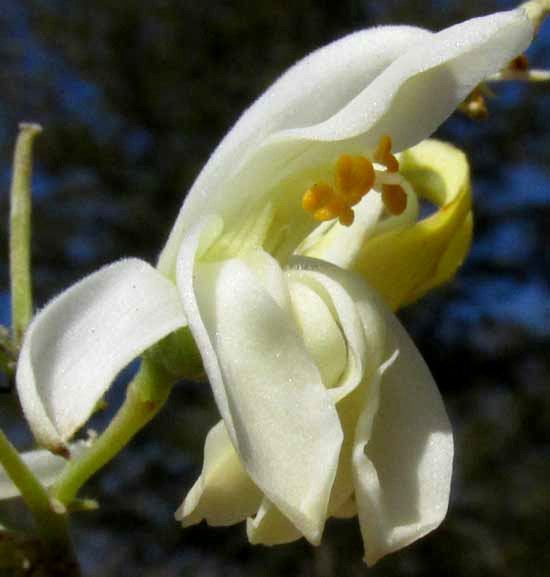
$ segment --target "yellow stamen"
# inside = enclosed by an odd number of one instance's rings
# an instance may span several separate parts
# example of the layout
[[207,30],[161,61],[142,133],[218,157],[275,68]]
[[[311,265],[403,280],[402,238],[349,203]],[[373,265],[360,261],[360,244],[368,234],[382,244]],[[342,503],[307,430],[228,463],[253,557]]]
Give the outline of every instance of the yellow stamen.
[[529,70],[529,62],[527,57],[525,54],[521,54],[515,58],[508,63],[507,68],[508,70],[517,71],[525,71]]
[[332,187],[325,183],[321,182],[315,184],[305,192],[302,198],[302,206],[305,211],[310,212],[314,212],[325,204],[329,198],[331,198],[334,194]]
[[[348,154],[342,154],[338,159],[335,166],[334,181],[334,187],[322,181],[315,184],[302,195],[302,206],[304,210],[310,213],[316,221],[323,222],[338,218],[341,225],[350,226],[354,221],[355,215],[352,207],[359,203],[364,196],[372,189],[376,181],[376,174],[371,160],[362,156],[352,156]],[[390,213],[396,215],[401,214],[407,206],[407,196],[400,184],[383,184],[382,189],[382,196],[384,204]],[[384,165],[389,173],[397,173],[399,169],[399,162],[391,151],[392,141],[389,136],[385,135],[380,138],[378,146],[373,156],[374,161]]]
[[367,158],[360,156],[353,157],[348,154],[344,154],[337,160],[335,171],[335,181],[336,187],[339,193],[347,198],[349,206],[356,205],[372,187],[375,181],[375,173],[372,164]]
[[354,213],[351,207],[357,204],[372,187],[375,181],[375,171],[369,159],[359,156],[354,157],[348,154],[344,154],[339,157],[335,167],[335,188],[323,182],[317,183],[305,192],[302,198],[302,207],[308,212],[312,213],[314,219],[321,222],[332,220],[338,218],[340,223],[345,226],[350,226],[354,220]]
[[354,221],[355,215],[354,210],[349,207],[345,207],[343,211],[338,216],[340,224],[344,226],[348,226],[348,227],[352,225]]
[[487,119],[489,114],[485,99],[479,87],[473,90],[463,103],[457,108],[469,117],[475,120],[482,120]]
[[376,162],[385,166],[389,172],[398,172],[399,168],[399,164],[397,158],[391,153],[392,143],[391,137],[388,135],[382,135],[379,141],[379,143],[373,157]]
[[382,188],[382,199],[385,206],[391,215],[399,215],[403,213],[407,205],[407,196],[403,188],[399,185],[389,185],[385,184]]

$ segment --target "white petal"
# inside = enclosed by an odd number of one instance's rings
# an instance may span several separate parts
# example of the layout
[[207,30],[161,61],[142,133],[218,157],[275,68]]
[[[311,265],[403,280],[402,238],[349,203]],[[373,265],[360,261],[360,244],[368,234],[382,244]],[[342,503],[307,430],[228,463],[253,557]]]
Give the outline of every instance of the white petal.
[[135,258],[117,262],[87,277],[54,299],[36,315],[26,334],[19,359],[16,379],[19,397],[27,420],[38,442],[53,450],[60,450],[76,430],[85,423],[119,371],[143,351],[163,337],[186,324],[175,286],[148,264]]
[[[46,450],[41,449],[27,452],[21,455],[22,459],[43,485],[46,487],[53,485],[59,475],[68,463],[67,459],[57,456]],[[20,495],[19,490],[13,483],[3,468],[0,467],[0,500],[16,497]],[[88,444],[82,441],[70,445],[70,450],[71,456],[77,456],[83,453]]]
[[417,143],[430,135],[455,109],[458,104],[489,74],[504,67],[512,58],[526,49],[531,41],[534,27],[521,8],[469,20],[446,29],[414,45],[386,69],[344,108],[325,122],[312,127],[291,130],[275,135],[274,140],[282,141],[294,138],[316,141],[335,141],[359,137],[361,146],[374,148],[382,135],[391,134],[395,150],[400,151]]
[[384,206],[381,195],[371,190],[360,203],[354,209],[355,217],[352,226],[343,226],[336,220],[323,223],[317,226],[314,230],[296,249],[295,254],[321,259],[344,268],[348,268],[356,254],[371,235],[384,212]]
[[289,277],[289,287],[294,315],[299,332],[306,347],[320,371],[325,388],[331,388],[338,385],[340,379],[347,365],[347,347],[336,317],[332,313],[328,305],[317,292],[303,283]]
[[332,514],[336,518],[346,518],[344,519],[352,518],[357,516],[357,506],[355,501],[355,497],[353,494],[349,499],[342,504],[339,509],[338,509]]
[[357,275],[320,261],[295,256],[289,263],[290,268],[287,275],[295,281],[299,280],[321,293],[333,309],[346,340],[348,352],[347,367],[338,385],[329,391],[336,405],[344,436],[337,473],[331,494],[329,505],[329,514],[336,514],[351,497],[354,490],[351,459],[354,446],[356,425],[364,405],[366,395],[370,394],[372,379],[376,377],[385,352],[386,342],[386,333],[385,320],[379,310],[379,296],[370,289],[362,278]]
[[[353,55],[349,64],[352,78],[357,79],[356,44],[353,38],[329,48],[327,75],[334,73],[335,81],[327,91],[345,94],[345,98],[337,99],[342,108],[332,108],[333,116],[314,125],[301,111],[313,102],[297,104],[297,118],[293,119],[291,110],[295,100],[289,96],[286,90],[267,92],[261,100],[257,114],[249,111],[222,143],[195,183],[183,207],[159,263],[161,270],[171,274],[180,240],[186,229],[197,215],[210,212],[222,215],[228,226],[254,198],[269,197],[277,185],[292,176],[330,161],[343,152],[362,152],[365,147],[373,149],[382,134],[392,135],[395,150],[401,150],[417,143],[430,135],[453,111],[469,92],[489,74],[503,67],[514,57],[526,49],[532,39],[533,27],[523,11],[518,9],[468,21],[431,36],[409,31],[401,36],[402,30],[389,32],[387,41],[397,40],[400,48],[396,51],[378,46],[383,65],[369,70],[364,79],[363,90],[356,96],[347,89],[346,69],[340,58],[346,58],[348,49]],[[307,59],[293,70],[290,78],[302,88],[306,82],[318,80],[316,74],[309,75],[310,68]],[[411,33],[414,41],[402,44],[398,37],[405,38]],[[361,57],[365,60],[375,57],[365,48]],[[251,127],[257,129],[258,138],[251,138]],[[258,118],[269,127],[266,131],[261,130]],[[319,64],[326,59],[322,51],[319,55]],[[355,91],[361,88],[357,80],[353,83]],[[278,118],[276,112],[282,115],[281,123],[271,117]],[[297,195],[304,191],[297,187]],[[337,65],[329,63],[336,58]],[[301,79],[294,70],[302,73]],[[283,112],[288,109],[289,118]]]
[[453,442],[451,427],[438,389],[426,365],[414,344],[395,316],[384,306],[389,333],[396,343],[388,349],[394,351],[394,357],[380,370],[381,378],[379,400],[377,393],[377,379],[370,384],[371,396],[358,423],[353,461],[356,498],[367,563],[372,564],[381,557],[418,539],[439,525],[447,512],[452,468]]
[[407,52],[392,63],[346,106],[329,119],[317,125],[279,131],[267,139],[243,161],[240,171],[227,183],[223,190],[225,201],[245,200],[263,190],[268,194],[265,183],[271,183],[271,188],[291,175],[317,165],[329,162],[343,152],[361,152],[366,148],[374,149],[382,135],[388,134],[393,138],[394,150],[398,151],[414,145],[430,135],[456,108],[459,103],[490,73],[503,67],[516,55],[526,49],[532,39],[533,27],[522,10],[514,10],[464,22],[413,44]]
[[200,351],[220,411],[230,436],[247,472],[266,495],[299,529],[311,542],[318,542],[323,527],[328,499],[336,470],[342,435],[336,412],[323,386],[319,372],[296,332],[291,317],[279,305],[252,270],[243,262],[235,259],[216,263],[202,263],[195,261],[202,230],[210,236],[209,224],[202,222],[184,240],[178,261],[177,279],[189,325]]
[[[345,106],[393,61],[417,42],[432,35],[429,31],[407,26],[387,26],[357,32],[330,44],[312,53],[300,61],[282,76],[246,111],[222,141],[205,166],[189,192],[159,261],[159,269],[168,274],[173,274],[176,258],[184,231],[201,215],[212,213],[221,213],[221,205],[226,197],[225,190],[226,183],[235,172],[243,158],[256,148],[268,137],[280,130],[313,125],[325,121]],[[235,199],[229,198],[227,203],[232,204]]]
[[347,346],[347,369],[337,386],[328,392],[335,403],[349,394],[366,378],[376,370],[382,359],[385,337],[385,323],[378,311],[379,299],[359,276],[322,261],[303,257],[293,257],[289,262],[287,273],[289,280],[307,285],[323,296],[333,309]]
[[303,536],[300,532],[268,499],[264,498],[256,516],[247,520],[247,534],[250,544],[276,545],[289,543],[299,539]]
[[201,475],[187,495],[183,503],[176,513],[176,519],[182,522],[183,526],[189,526],[197,523],[204,519],[212,526],[223,526],[235,524],[256,513],[262,500],[262,494],[252,481],[244,469],[227,433],[225,422],[221,421],[211,429],[206,438],[204,452],[204,463]]

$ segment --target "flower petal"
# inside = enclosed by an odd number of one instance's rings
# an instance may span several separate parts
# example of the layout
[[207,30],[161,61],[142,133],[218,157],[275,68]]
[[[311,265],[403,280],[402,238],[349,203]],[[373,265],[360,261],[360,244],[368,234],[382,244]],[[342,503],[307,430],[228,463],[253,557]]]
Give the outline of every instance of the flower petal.
[[244,469],[228,435],[224,422],[220,421],[210,430],[205,441],[203,469],[199,478],[187,495],[183,503],[176,513],[176,519],[182,522],[184,527],[198,523],[204,519],[210,526],[222,526],[231,525],[244,520],[257,512],[263,497],[261,492],[252,481]]
[[248,539],[251,544],[276,545],[289,543],[298,540],[303,536],[297,528],[290,522],[288,518],[279,511],[268,499],[264,498],[256,516],[247,520],[247,535]]
[[175,287],[157,271],[145,262],[135,259],[116,262],[87,277],[51,301],[34,319],[27,331],[19,358],[16,381],[19,396],[25,415],[38,443],[54,451],[60,451],[75,431],[85,423],[119,371],[143,351],[163,337],[186,323]]
[[[453,111],[462,100],[489,74],[503,67],[514,57],[526,49],[532,39],[533,26],[522,9],[470,20],[429,36],[407,30],[401,38],[413,36],[414,40],[405,44],[396,39],[405,31],[390,29],[387,40],[396,40],[400,48],[396,51],[377,45],[383,64],[367,71],[362,88],[357,80],[356,42],[345,39],[327,52],[338,64],[329,64],[325,74],[333,73],[341,82],[333,82],[326,94],[342,91],[346,98],[337,98],[341,108],[330,106],[331,117],[314,124],[303,110],[312,104],[289,96],[287,90],[274,89],[266,93],[258,105],[250,110],[221,144],[197,180],[186,201],[159,262],[160,269],[171,276],[180,240],[193,219],[210,211],[222,216],[229,228],[232,220],[240,218],[245,208],[254,202],[265,204],[266,200],[283,193],[283,189],[274,190],[292,177],[298,198],[307,188],[308,172],[314,167],[327,164],[343,152],[363,152],[365,148],[374,149],[382,135],[391,134],[396,151],[412,146],[430,135]],[[318,89],[317,76],[311,72],[306,60],[289,76],[302,88],[306,80]],[[350,62],[352,82],[347,81],[345,59],[348,48],[354,55]],[[305,213],[299,212],[288,222],[290,232],[297,228]],[[375,54],[365,48],[361,58],[367,60]],[[304,173],[304,184],[297,181],[295,176]],[[257,130],[257,138],[251,137],[251,127]],[[319,62],[325,61],[325,52],[320,52]],[[265,122],[268,128],[262,131],[259,121]],[[295,118],[292,109],[292,104],[298,104]],[[303,72],[303,77],[296,76],[296,71]],[[321,107],[324,115],[330,111]]]
[[451,145],[433,140],[427,140],[402,154],[401,163],[404,175],[413,183],[420,196],[425,197],[440,208],[435,214],[415,224],[404,228],[384,230],[368,239],[356,256],[352,268],[364,276],[384,297],[395,310],[419,298],[431,289],[449,280],[454,274],[466,256],[470,245],[472,229],[470,173],[467,159],[461,151]]
[[452,468],[453,444],[451,427],[436,385],[418,350],[397,319],[386,307],[381,307],[385,314],[389,335],[396,341],[389,347],[390,359],[380,370],[381,383],[377,386],[377,379],[370,384],[370,395],[358,424],[353,459],[355,490],[360,524],[365,546],[365,557],[368,564],[373,564],[381,557],[418,539],[439,525],[447,512]]
[[294,316],[298,330],[307,349],[320,371],[324,386],[328,389],[338,385],[347,364],[347,350],[346,343],[338,323],[338,318],[334,316],[328,305],[317,292],[302,282],[289,278],[289,288]]
[[320,374],[296,332],[291,317],[277,302],[252,269],[238,259],[203,264],[195,259],[203,236],[211,236],[217,222],[210,219],[200,223],[184,240],[178,261],[177,280],[190,329],[201,352],[216,400],[229,434],[245,468],[255,483],[310,541],[317,543],[322,532],[330,489],[334,479],[342,438],[342,433],[335,410],[322,383]]
[[381,136],[391,134],[395,151],[404,150],[426,138],[454,111],[459,103],[489,74],[502,68],[514,57],[525,50],[531,41],[535,29],[522,8],[469,20],[448,28],[414,45],[386,69],[344,108],[328,120],[316,126],[282,132],[273,139],[283,141],[293,137],[313,141],[336,141],[358,137],[360,146],[375,148]]
[[295,250],[295,254],[323,260],[344,268],[348,268],[363,245],[372,234],[377,224],[384,212],[384,205],[380,195],[371,190],[365,197],[354,209],[355,216],[353,224],[349,226],[342,225],[336,220],[322,223],[313,230]]
[[[54,455],[49,451],[42,449],[38,450],[30,451],[21,454],[22,459],[43,485],[48,487],[54,484],[57,478],[69,461],[62,457]],[[5,499],[9,499],[20,495],[19,491],[3,468],[0,467],[0,500]],[[70,445],[70,449],[71,457],[81,455],[88,445],[87,442],[80,441]]]
[[[320,260],[303,257],[294,257],[290,260],[286,274],[291,284],[301,283],[315,291],[334,312],[334,316],[344,336],[347,348],[347,368],[337,385],[328,391],[335,404],[349,394],[365,379],[375,372],[382,359],[385,337],[384,319],[378,312],[379,297],[367,285],[362,278],[355,274]],[[300,302],[295,299],[294,306],[299,306]]]
[[335,114],[355,97],[393,61],[419,41],[432,35],[429,31],[407,26],[387,26],[356,32],[317,50],[300,61],[277,80],[242,116],[222,141],[203,169],[189,192],[166,245],[159,259],[159,269],[170,276],[174,274],[176,258],[184,232],[202,215],[209,213],[223,214],[222,203],[235,204],[235,198],[225,195],[226,183],[236,171],[244,157],[259,146],[265,139],[280,130],[317,124],[326,120]]
[[355,429],[371,385],[372,379],[377,377],[377,372],[385,351],[386,333],[385,320],[379,311],[379,296],[357,275],[321,261],[300,257],[295,257],[290,260],[287,276],[295,282],[299,281],[315,290],[326,299],[332,309],[345,337],[348,353],[347,368],[338,385],[329,391],[335,403],[344,435],[337,473],[332,489],[329,505],[329,515],[335,514],[351,497],[354,491],[351,462],[355,439]]
[[345,151],[361,153],[365,148],[375,149],[382,135],[391,134],[394,151],[404,150],[426,138],[454,111],[459,103],[489,74],[504,67],[510,60],[528,47],[533,35],[533,26],[522,9],[472,19],[451,27],[415,43],[400,57],[394,61],[346,106],[326,121],[315,125],[280,131],[269,138],[242,162],[242,169],[232,180],[240,191],[239,195],[232,194],[226,185],[224,192],[228,199],[244,198],[246,192],[253,193],[263,189],[259,181],[277,183],[309,167],[330,161]]

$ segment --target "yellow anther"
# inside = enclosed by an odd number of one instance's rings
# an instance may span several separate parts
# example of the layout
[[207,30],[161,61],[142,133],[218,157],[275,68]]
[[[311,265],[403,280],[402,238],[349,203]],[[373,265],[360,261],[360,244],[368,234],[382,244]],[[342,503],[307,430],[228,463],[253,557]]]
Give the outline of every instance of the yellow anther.
[[482,120],[487,119],[489,114],[485,99],[481,89],[477,86],[470,94],[462,104],[457,108],[462,112],[472,119],[477,120]]
[[394,173],[399,171],[399,163],[397,159],[393,154],[389,153],[386,157],[385,162],[386,167],[388,171]]
[[313,212],[313,216],[316,221],[322,222],[332,220],[338,216],[328,208],[324,207],[318,209]]
[[308,212],[312,213],[314,219],[321,222],[332,220],[338,218],[340,223],[345,226],[350,226],[354,220],[354,213],[351,207],[357,204],[372,187],[375,181],[375,172],[370,160],[362,156],[353,157],[345,153],[338,159],[335,169],[335,188],[323,182],[316,183],[303,194],[302,201],[302,207]]
[[315,184],[305,192],[302,198],[302,207],[308,212],[312,213],[314,219],[321,222],[337,218],[345,206],[345,201],[339,197],[331,186],[323,182]]
[[[310,212],[316,221],[323,222],[338,219],[341,225],[350,226],[354,221],[355,216],[353,208],[374,186],[376,179],[376,173],[370,159],[362,156],[352,156],[348,154],[342,154],[336,162],[334,176],[334,187],[324,182],[316,183],[302,195],[302,206],[305,211]],[[384,202],[391,214],[400,214],[406,209],[407,199],[404,191],[400,185],[383,185],[383,194]],[[397,172],[399,168],[399,163],[391,151],[392,142],[390,136],[382,136],[374,155],[374,160],[386,166],[388,172]]]
[[335,169],[335,182],[338,193],[346,197],[349,206],[356,205],[372,187],[375,181],[375,174],[374,169],[370,160],[364,157],[360,156],[353,157],[348,154],[342,154],[337,162]]
[[390,135],[381,135],[378,146],[374,154],[374,160],[379,163],[383,164],[388,154],[391,153],[392,141]]
[[315,184],[305,192],[302,198],[302,206],[305,211],[309,212],[313,212],[324,205],[334,194],[332,187],[325,183],[321,182]]
[[385,206],[391,215],[399,215],[403,213],[407,205],[407,196],[403,188],[399,185],[389,185],[385,184],[382,188],[382,199]]
[[344,226],[351,226],[351,225],[354,221],[355,215],[354,210],[349,207],[345,207],[345,208],[338,216],[340,224]]
[[508,63],[507,68],[508,70],[519,71],[527,71],[529,68],[529,62],[527,56],[524,54],[520,54],[515,58]]
[[389,172],[398,172],[399,168],[399,163],[396,157],[391,153],[392,143],[391,137],[388,135],[382,135],[379,141],[379,143],[373,157],[376,162],[385,166]]

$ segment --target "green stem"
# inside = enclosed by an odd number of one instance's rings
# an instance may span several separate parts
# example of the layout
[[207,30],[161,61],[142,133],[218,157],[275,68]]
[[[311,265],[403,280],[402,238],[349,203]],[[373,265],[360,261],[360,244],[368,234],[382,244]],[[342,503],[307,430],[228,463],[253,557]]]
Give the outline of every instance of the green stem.
[[122,450],[128,443],[159,411],[167,400],[175,379],[169,377],[166,372],[146,358],[142,362],[140,370],[128,387],[126,398],[119,410],[107,428],[86,452],[69,463],[58,479],[53,489],[53,496],[64,505],[70,504],[86,481]]
[[10,232],[10,264],[12,315],[12,337],[14,345],[18,349],[24,332],[32,317],[32,294],[30,252],[31,230],[31,186],[32,164],[32,144],[35,136],[41,132],[41,127],[36,124],[21,124],[14,155],[13,168],[13,176],[11,189]]
[[56,564],[62,562],[65,567],[71,567],[72,574],[76,577],[79,573],[78,564],[75,557],[68,531],[66,511],[57,509],[46,490],[21,458],[19,454],[2,431],[0,431],[0,463],[10,478],[17,487],[34,517],[37,528],[48,558]]

